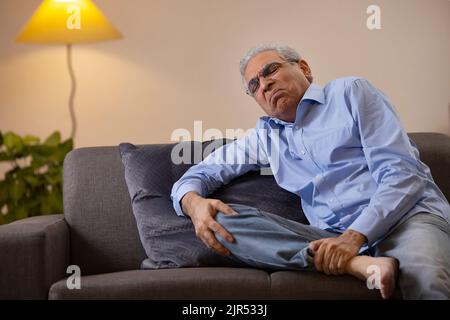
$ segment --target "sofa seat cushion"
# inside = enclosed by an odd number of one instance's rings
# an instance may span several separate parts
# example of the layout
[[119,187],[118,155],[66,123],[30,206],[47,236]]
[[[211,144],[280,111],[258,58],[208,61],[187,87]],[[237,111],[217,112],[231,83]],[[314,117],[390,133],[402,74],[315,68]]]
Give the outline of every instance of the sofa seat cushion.
[[[328,276],[317,272],[305,271],[278,271],[271,273],[264,270],[249,268],[206,268],[190,268],[147,270],[134,270],[86,276],[81,276],[81,289],[68,289],[65,279],[55,283],[51,287],[49,293],[49,299],[57,300],[62,299],[152,299],[200,300],[215,299],[239,300],[278,299],[290,300],[307,299],[380,299],[379,290],[368,290],[365,283],[351,276]],[[400,290],[397,291],[393,298],[401,298]]]
[[[328,276],[322,273],[314,272],[282,271],[278,271],[271,274],[271,293],[274,299],[283,299],[287,300],[292,299],[348,299],[365,299],[363,300],[382,299],[379,290],[369,290],[364,282],[350,275],[334,276]],[[393,299],[401,299],[401,294],[398,288],[394,294]]]
[[65,279],[52,285],[49,292],[49,299],[225,299],[229,300],[236,299],[267,299],[269,293],[270,277],[268,273],[262,270],[246,268],[182,268],[180,269],[143,270],[135,270],[112,273],[85,276],[81,276],[81,289],[68,289]]

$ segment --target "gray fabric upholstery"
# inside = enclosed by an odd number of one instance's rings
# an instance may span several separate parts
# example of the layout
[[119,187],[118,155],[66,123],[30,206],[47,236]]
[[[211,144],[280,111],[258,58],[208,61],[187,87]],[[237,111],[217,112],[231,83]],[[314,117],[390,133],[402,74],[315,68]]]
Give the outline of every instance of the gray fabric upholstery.
[[138,147],[128,143],[121,143],[119,149],[125,171],[125,178],[128,188],[141,240],[148,257],[143,263],[142,267],[155,269],[164,268],[206,266],[236,266],[240,265],[237,260],[221,256],[207,249],[200,240],[196,238],[192,223],[189,219],[178,217],[173,210],[169,195],[173,180],[173,167],[171,159],[171,152],[173,145]]
[[29,218],[0,226],[0,299],[46,299],[51,284],[65,276],[66,268],[69,262],[69,231],[62,214]]
[[123,168],[117,147],[96,147],[92,148],[83,148],[72,150],[64,159],[63,186],[64,214],[70,228],[71,254],[71,263],[79,265],[83,275],[99,273],[119,271],[139,268],[141,262],[145,257],[145,253],[140,243],[137,232],[136,223],[132,213],[130,200],[124,178]]
[[[143,270],[136,270],[81,277],[81,290],[67,290],[65,279],[53,284],[50,290],[49,299],[207,299],[287,299],[380,299],[379,292],[367,290],[364,282],[350,276],[328,276],[313,272],[278,271],[270,274],[262,270],[243,268],[183,268],[179,269]],[[401,296],[397,289],[396,298]]]
[[420,154],[421,161],[428,165],[430,167],[433,178],[440,189],[446,197],[447,200],[450,201],[450,137],[444,134],[438,133],[408,133],[409,137],[417,144]]
[[81,290],[68,290],[64,280],[56,283],[50,288],[49,299],[263,299],[269,297],[270,276],[262,270],[241,268],[182,268],[180,269],[138,270],[81,277]]
[[[121,143],[119,148],[125,170],[125,178],[128,188],[141,240],[148,257],[143,263],[143,267],[155,269],[164,268],[210,266],[243,266],[239,261],[219,255],[208,249],[195,235],[193,224],[189,219],[178,217],[174,210],[170,196],[172,185],[187,168],[184,164],[182,172],[179,165],[174,165],[171,160],[171,156],[174,145],[138,147],[128,143]],[[257,206],[273,213],[302,222],[307,222],[300,207],[300,199],[295,195],[280,188],[276,183],[272,176],[261,176],[258,171],[247,174],[216,191],[211,197],[220,199],[226,202],[234,202]],[[214,145],[210,148],[210,142],[200,143],[184,143],[191,150],[196,149],[213,151]],[[217,147],[223,146],[220,142]],[[277,193],[277,197],[272,196]]]
[[[361,299],[382,299],[378,290],[368,290],[364,282],[349,275],[337,276],[328,276],[320,273],[312,272],[278,271],[271,275],[271,295],[273,299],[282,299],[286,300],[295,299]],[[401,295],[400,291],[397,289],[392,299],[400,299]]]

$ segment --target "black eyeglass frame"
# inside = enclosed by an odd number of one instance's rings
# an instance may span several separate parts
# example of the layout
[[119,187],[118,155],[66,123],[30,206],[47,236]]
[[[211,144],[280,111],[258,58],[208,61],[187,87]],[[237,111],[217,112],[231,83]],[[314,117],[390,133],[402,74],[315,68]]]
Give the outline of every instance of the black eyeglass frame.
[[[258,90],[260,86],[260,82],[259,78],[262,77],[266,78],[273,75],[277,72],[278,72],[282,65],[287,63],[291,64],[299,62],[297,61],[275,61],[265,65],[258,73],[258,74],[247,83],[246,94],[253,97]],[[250,85],[251,87],[252,83],[255,83],[255,88],[252,93],[250,89]],[[271,69],[275,66],[276,66],[276,68],[272,70]]]

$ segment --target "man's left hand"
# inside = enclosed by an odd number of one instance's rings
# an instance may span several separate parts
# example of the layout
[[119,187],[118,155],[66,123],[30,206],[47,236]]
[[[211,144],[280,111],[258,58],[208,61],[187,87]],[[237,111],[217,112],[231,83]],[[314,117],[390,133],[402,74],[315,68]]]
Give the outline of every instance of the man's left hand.
[[367,242],[367,238],[362,234],[353,230],[348,230],[338,237],[332,238],[326,238],[313,241],[309,244],[309,248],[314,251],[314,263],[317,270],[323,272],[328,275],[331,274],[336,275],[345,274],[345,267],[350,259],[354,257],[358,254],[359,250],[364,243]]

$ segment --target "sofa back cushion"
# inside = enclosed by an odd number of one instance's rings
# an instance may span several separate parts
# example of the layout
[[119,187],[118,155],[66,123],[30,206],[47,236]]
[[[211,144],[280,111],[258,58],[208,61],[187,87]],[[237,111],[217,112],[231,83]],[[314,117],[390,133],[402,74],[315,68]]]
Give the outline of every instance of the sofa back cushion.
[[[152,269],[182,267],[221,266],[243,266],[243,264],[229,257],[219,255],[210,250],[195,236],[195,231],[192,223],[189,218],[177,216],[173,208],[170,192],[173,184],[187,169],[174,166],[171,170],[167,170],[168,165],[178,162],[181,158],[189,164],[194,162],[194,150],[201,154],[204,149],[208,154],[216,148],[223,145],[223,140],[215,140],[213,144],[209,142],[201,143],[182,143],[173,148],[171,153],[177,160],[172,161],[164,146],[159,148],[154,146],[138,147],[129,143],[122,143],[119,147],[125,169],[125,179],[128,186],[132,206],[141,240],[148,257],[143,263],[143,267]],[[219,189],[209,196],[228,203],[232,202],[250,205],[302,222],[306,222],[301,209],[300,200],[297,196],[278,187],[272,176],[261,175],[259,171],[244,175]]]
[[450,137],[444,134],[438,133],[419,132],[415,133],[409,133],[408,135],[416,144],[420,153],[420,159],[430,168],[433,179],[445,196],[448,201],[450,201]]
[[146,255],[140,243],[125,181],[123,167],[117,147],[91,147],[72,150],[66,157],[64,161],[63,178],[63,191],[64,215],[70,229],[70,241],[71,263],[80,266],[82,275],[112,272],[137,268]]

